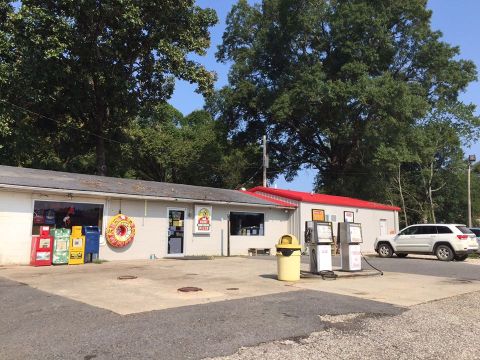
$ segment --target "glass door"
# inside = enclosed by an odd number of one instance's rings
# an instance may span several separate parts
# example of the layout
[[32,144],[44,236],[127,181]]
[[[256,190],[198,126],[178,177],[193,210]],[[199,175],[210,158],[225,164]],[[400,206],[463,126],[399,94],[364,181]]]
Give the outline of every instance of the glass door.
[[173,209],[168,209],[169,226],[168,231],[168,247],[167,254],[177,254],[181,255],[184,251],[184,234],[185,222],[184,224],[185,216],[185,210]]

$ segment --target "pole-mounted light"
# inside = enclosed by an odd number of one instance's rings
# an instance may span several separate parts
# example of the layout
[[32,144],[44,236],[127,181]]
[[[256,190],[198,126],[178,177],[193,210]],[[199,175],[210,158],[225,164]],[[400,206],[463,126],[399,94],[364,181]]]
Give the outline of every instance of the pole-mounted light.
[[470,181],[471,173],[471,166],[476,160],[476,156],[474,155],[469,155],[468,158],[468,166],[467,187],[468,207],[468,226],[472,228],[472,220],[471,201],[471,179]]

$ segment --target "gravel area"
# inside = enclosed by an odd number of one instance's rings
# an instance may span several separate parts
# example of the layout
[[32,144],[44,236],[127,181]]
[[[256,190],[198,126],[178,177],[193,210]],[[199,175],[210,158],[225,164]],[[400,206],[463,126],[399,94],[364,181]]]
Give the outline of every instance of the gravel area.
[[308,338],[277,341],[249,348],[242,348],[233,355],[216,359],[242,360],[251,359],[303,359],[406,359],[480,359],[480,353],[477,344],[480,333],[480,305],[478,301],[480,292],[475,292],[415,306],[400,315],[381,317],[357,313],[334,316],[321,316],[321,320],[330,324],[323,331],[311,334]]

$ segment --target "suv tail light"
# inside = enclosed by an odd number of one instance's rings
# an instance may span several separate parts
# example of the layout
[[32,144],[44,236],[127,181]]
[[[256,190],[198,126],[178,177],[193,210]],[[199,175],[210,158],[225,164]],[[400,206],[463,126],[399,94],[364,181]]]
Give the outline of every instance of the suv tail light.
[[469,238],[469,236],[467,235],[457,235],[457,238],[461,240],[465,240]]

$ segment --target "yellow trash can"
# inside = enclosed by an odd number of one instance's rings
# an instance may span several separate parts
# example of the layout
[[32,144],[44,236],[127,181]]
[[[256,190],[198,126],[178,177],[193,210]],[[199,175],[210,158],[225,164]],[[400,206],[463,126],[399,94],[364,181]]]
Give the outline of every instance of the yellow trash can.
[[276,254],[277,258],[277,262],[278,280],[283,281],[296,281],[300,279],[301,248],[298,240],[295,236],[290,234],[286,234],[281,237],[278,244],[276,246],[277,252]]

